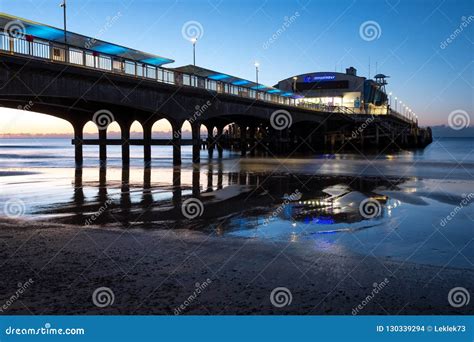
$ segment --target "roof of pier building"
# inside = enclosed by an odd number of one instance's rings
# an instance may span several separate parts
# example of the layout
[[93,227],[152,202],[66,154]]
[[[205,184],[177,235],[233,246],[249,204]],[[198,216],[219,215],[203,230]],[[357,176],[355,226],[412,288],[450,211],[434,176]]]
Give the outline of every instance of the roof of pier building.
[[[115,57],[119,57],[133,61],[151,65],[158,66],[174,62],[174,60],[111,43],[98,39],[67,31],[66,33],[67,43],[70,46],[95,52]],[[62,45],[64,44],[64,30],[51,26],[39,23],[0,12],[0,31],[15,30],[20,36],[30,36],[36,39],[48,41]]]
[[356,68],[351,67],[346,69],[346,73],[334,72],[315,72],[296,75],[280,81],[275,87],[283,91],[296,91],[307,97],[311,97],[315,95],[321,96],[347,92],[364,92],[364,84],[367,79],[361,76],[357,76]]
[[299,98],[303,96],[296,94],[290,90],[284,91],[275,87],[265,85],[241,78],[224,73],[192,65],[187,65],[182,67],[172,68],[179,72],[193,75],[206,78],[228,84],[241,87],[277,95],[294,98]]

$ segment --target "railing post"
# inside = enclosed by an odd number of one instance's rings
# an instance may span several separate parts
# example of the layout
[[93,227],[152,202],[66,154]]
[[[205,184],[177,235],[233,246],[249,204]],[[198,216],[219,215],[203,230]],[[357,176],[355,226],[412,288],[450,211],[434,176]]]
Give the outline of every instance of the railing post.
[[14,41],[13,37],[9,36],[9,50],[11,54],[14,54]]

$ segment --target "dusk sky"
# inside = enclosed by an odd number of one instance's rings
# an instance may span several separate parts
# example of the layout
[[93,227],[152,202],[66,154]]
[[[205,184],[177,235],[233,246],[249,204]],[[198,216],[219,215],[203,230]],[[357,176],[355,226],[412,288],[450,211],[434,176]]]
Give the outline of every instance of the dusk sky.
[[[192,45],[182,34],[183,25],[190,21],[197,21],[202,27],[202,36],[197,44],[197,65],[253,80],[255,76],[254,61],[260,61],[260,82],[272,86],[282,79],[306,72],[343,70],[353,65],[361,76],[368,76],[370,57],[372,77],[376,71],[391,76],[387,90],[392,92],[418,114],[421,125],[433,125],[446,124],[449,113],[455,110],[463,110],[472,116],[474,104],[473,90],[474,80],[473,55],[474,10],[472,1],[421,1],[374,0],[280,1],[235,0],[219,1],[207,0],[155,1],[147,0],[91,1],[68,0],[68,30],[174,59],[175,63],[167,66],[180,66],[192,63]],[[0,11],[61,28],[63,24],[60,0],[33,0],[11,1],[0,0]],[[0,133],[37,132],[69,132],[73,129],[67,123],[55,118],[44,120],[31,113],[0,109]],[[379,37],[370,41],[361,38],[360,26],[367,21],[375,21],[380,28]],[[291,24],[280,35],[276,33],[292,15]],[[454,37],[451,43],[444,43],[449,36]],[[468,24],[459,31],[463,21]]]

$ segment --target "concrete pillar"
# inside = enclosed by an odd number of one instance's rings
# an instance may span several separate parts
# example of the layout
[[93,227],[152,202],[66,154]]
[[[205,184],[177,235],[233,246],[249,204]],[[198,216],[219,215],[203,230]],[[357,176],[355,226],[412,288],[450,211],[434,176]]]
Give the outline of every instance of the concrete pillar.
[[127,163],[122,168],[122,179],[120,199],[120,203],[122,211],[121,214],[124,220],[124,224],[128,224],[128,219],[131,207],[130,184],[130,170]]
[[218,127],[217,128],[217,142],[218,158],[221,159],[222,159],[223,155],[222,138],[223,138],[223,128],[224,127],[220,126]]
[[192,183],[192,193],[193,197],[199,197],[200,193],[200,169],[198,165],[194,165],[196,166],[193,166]]
[[199,123],[194,123],[192,126],[192,139],[193,143],[192,150],[192,155],[193,163],[200,163],[200,151],[201,143],[200,132],[200,128],[201,124]]
[[208,163],[207,183],[207,191],[210,192],[213,190],[213,165],[212,163]]
[[172,140],[173,150],[173,165],[181,165],[181,126],[177,125],[173,126],[173,136]]
[[76,165],[82,165],[83,163],[83,123],[74,123],[73,125],[74,131],[74,135],[75,155],[75,161]]
[[222,161],[219,161],[218,166],[218,174],[217,185],[217,189],[222,189],[223,187],[223,166]]
[[101,164],[107,160],[107,147],[106,142],[107,136],[107,132],[106,128],[99,127],[99,156]]
[[144,147],[144,162],[146,167],[150,167],[151,165],[151,150],[152,130],[152,124],[145,123],[147,124],[142,124],[143,130],[143,134],[144,144],[143,149]]
[[209,158],[212,158],[214,149],[214,138],[213,134],[214,126],[208,126],[207,129],[208,129],[207,142],[208,148],[208,152]]
[[246,125],[240,125],[240,142],[241,156],[245,156],[247,152],[247,129]]
[[253,125],[249,127],[249,139],[250,149],[250,153],[253,157],[255,155],[255,151],[256,147],[255,140],[256,129],[254,125]]
[[179,207],[181,203],[181,195],[182,197],[181,188],[181,167],[178,166],[173,169],[173,196],[172,200],[174,205],[177,207]]
[[121,129],[121,134],[122,156],[122,165],[126,166],[130,165],[130,128],[131,124],[127,122],[121,122],[120,124],[119,122]]
[[101,162],[99,170],[99,186],[98,195],[99,201],[102,205],[106,202],[107,198],[107,170],[106,164],[105,162]]
[[78,165],[77,164],[75,169],[74,186],[74,192],[73,196],[75,205],[78,210],[78,215],[82,221],[83,211],[84,210],[80,209],[83,206],[85,197],[84,195],[82,178],[83,174],[83,170],[82,166]]

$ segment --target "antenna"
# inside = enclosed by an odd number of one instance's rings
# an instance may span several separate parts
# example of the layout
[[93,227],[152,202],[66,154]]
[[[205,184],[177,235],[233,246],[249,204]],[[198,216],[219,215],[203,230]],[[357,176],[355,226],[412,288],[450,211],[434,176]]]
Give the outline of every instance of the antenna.
[[370,62],[370,58],[369,56],[368,70],[368,77],[370,80],[370,73],[371,69],[370,71],[371,67]]

